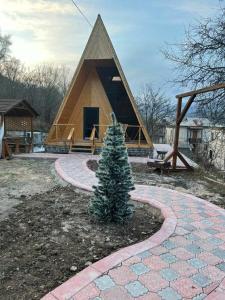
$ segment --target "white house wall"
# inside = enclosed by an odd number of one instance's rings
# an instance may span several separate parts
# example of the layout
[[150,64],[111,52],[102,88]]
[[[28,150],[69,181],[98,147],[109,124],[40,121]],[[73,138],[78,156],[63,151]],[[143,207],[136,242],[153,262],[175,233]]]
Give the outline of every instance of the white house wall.
[[211,150],[213,155],[213,161],[214,166],[220,170],[225,170],[225,134],[224,130],[219,130],[219,131],[214,129],[214,130],[212,129],[210,133],[211,134],[213,134],[213,140],[210,141],[209,146],[209,150]]
[[2,155],[2,146],[4,134],[4,120],[3,115],[0,114],[0,159]]

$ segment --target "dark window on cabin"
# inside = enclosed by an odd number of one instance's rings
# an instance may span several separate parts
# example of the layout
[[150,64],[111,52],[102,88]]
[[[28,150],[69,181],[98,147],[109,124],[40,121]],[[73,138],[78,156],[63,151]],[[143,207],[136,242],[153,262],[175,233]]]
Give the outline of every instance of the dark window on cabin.
[[[136,114],[131,103],[128,95],[122,81],[117,80],[120,76],[116,66],[107,67],[98,67],[96,68],[102,84],[110,103],[118,121],[123,124],[134,125],[139,125],[138,118],[137,120]],[[138,128],[136,127],[130,128],[130,126],[127,130],[127,141],[131,140],[138,140]],[[116,77],[117,81],[112,79]],[[142,137],[143,140],[143,134]]]
[[211,149],[209,152],[209,158],[212,159],[213,159],[213,151]]
[[[83,120],[84,124],[83,125],[83,138],[85,139],[90,138],[94,125],[100,125],[99,124],[99,108],[97,107],[84,107],[83,115],[84,113]],[[97,126],[96,127],[96,136],[98,136],[99,127]]]

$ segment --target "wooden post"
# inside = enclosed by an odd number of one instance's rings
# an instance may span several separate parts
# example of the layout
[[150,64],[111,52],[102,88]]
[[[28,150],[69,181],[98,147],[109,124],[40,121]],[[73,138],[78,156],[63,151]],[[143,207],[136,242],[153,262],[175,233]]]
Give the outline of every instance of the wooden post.
[[29,152],[33,152],[33,119],[31,116],[31,143],[30,147]]
[[56,139],[58,142],[58,129],[57,124],[55,124],[56,132]]
[[74,128],[73,137],[73,144],[75,144],[75,127],[72,128]]
[[11,156],[11,152],[6,138],[3,138],[2,156],[3,159],[10,159],[12,155]]
[[141,133],[141,127],[139,125],[139,129],[137,130],[139,130],[138,135],[138,144],[140,148]]
[[194,100],[196,96],[195,94],[191,96],[188,100],[179,117],[178,122],[180,124],[185,116],[187,112]]
[[20,142],[19,138],[15,138],[15,154],[19,154],[20,152],[20,148],[19,145],[20,147]]
[[183,163],[186,167],[187,169],[192,170],[193,170],[193,169],[185,159],[179,151],[177,154],[179,158],[181,161],[182,163],[183,161]]
[[174,140],[173,158],[172,165],[172,169],[176,170],[177,160],[178,147],[179,139],[179,133],[180,127],[179,118],[181,113],[182,105],[182,97],[179,97],[178,100],[177,108],[176,121],[175,135]]

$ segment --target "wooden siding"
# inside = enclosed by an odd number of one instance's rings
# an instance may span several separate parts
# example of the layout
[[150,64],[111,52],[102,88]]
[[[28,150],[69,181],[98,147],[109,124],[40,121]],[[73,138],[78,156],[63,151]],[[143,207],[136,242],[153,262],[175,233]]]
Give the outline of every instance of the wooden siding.
[[[75,131],[78,139],[83,139],[83,119],[82,115],[83,111],[83,107],[100,107],[100,118],[99,123],[102,125],[109,124],[109,116],[112,109],[98,76],[93,68],[93,66],[100,62],[110,63],[110,61],[114,61],[129,98],[136,115],[146,141],[149,147],[152,147],[153,145],[141,118],[132,94],[115,51],[105,27],[100,16],[98,16],[96,22],[74,75],[69,89],[59,110],[52,127],[50,130],[47,140],[47,144],[51,144],[56,137],[55,132],[55,124],[76,124]],[[63,137],[67,137],[71,129],[71,125],[63,132]]]

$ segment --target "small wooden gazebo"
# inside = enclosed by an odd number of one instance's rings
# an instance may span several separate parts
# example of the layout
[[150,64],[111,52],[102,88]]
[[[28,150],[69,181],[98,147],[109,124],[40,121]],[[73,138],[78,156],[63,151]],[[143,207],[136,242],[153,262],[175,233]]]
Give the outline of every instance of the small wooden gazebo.
[[0,157],[6,158],[12,152],[16,153],[23,152],[31,152],[33,145],[33,119],[38,116],[38,113],[30,106],[26,100],[18,99],[0,99]]

